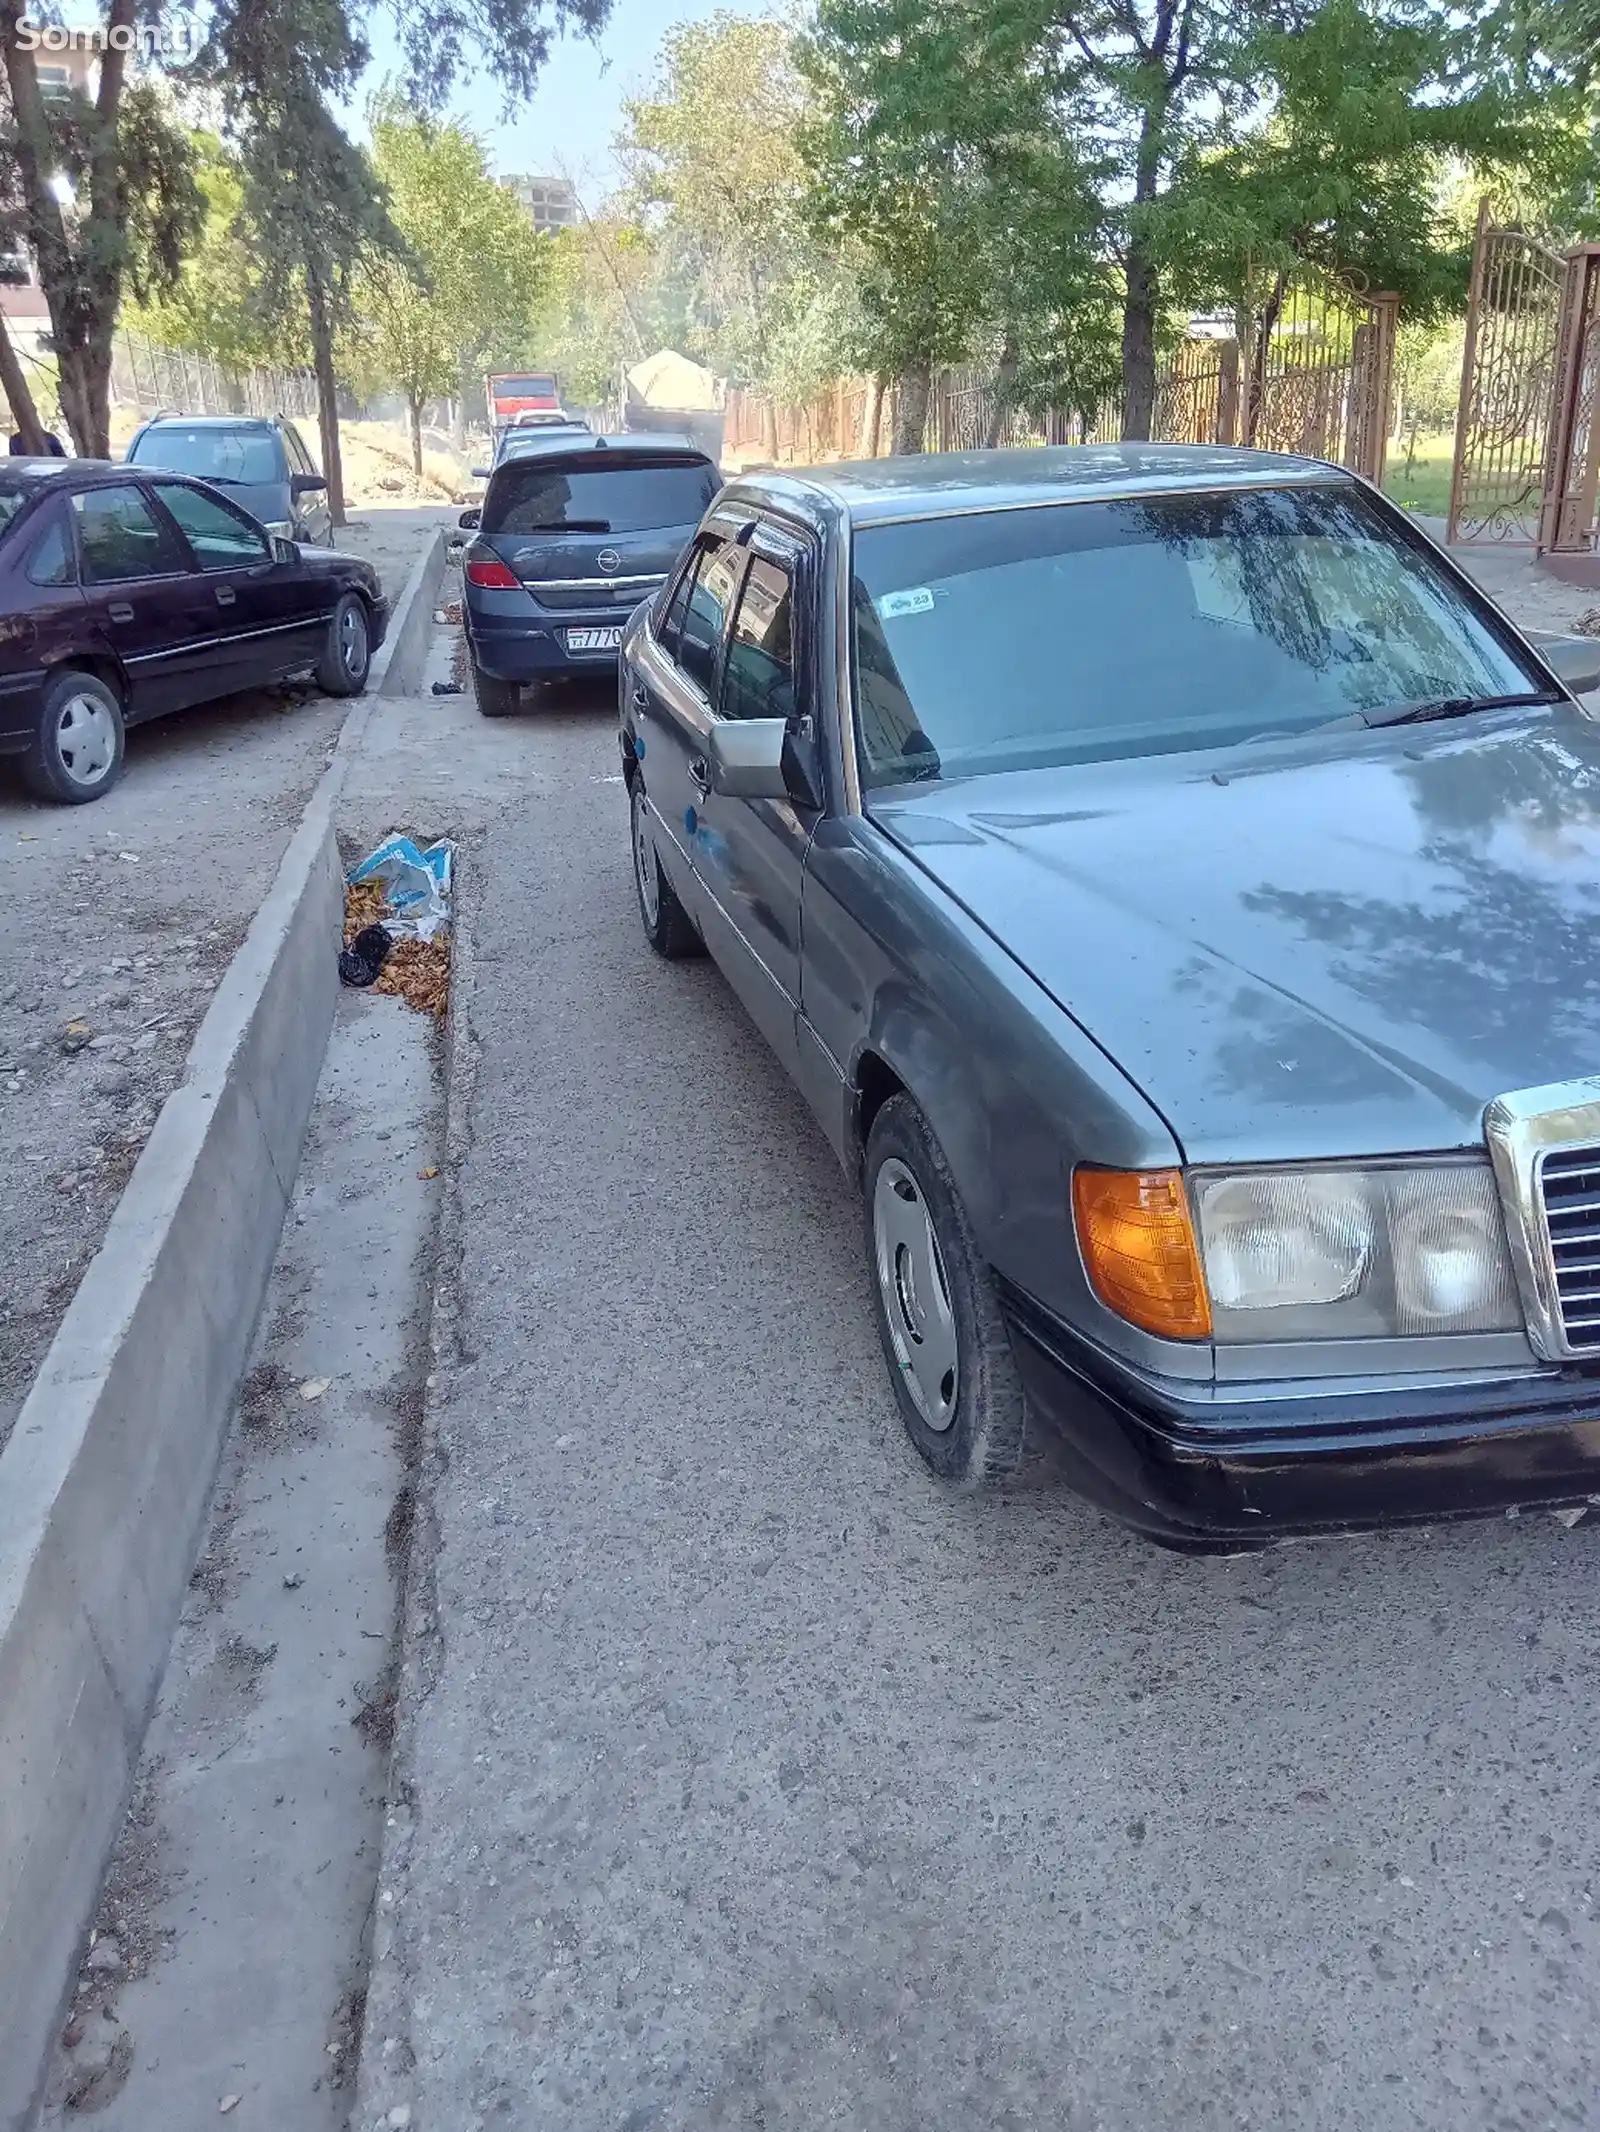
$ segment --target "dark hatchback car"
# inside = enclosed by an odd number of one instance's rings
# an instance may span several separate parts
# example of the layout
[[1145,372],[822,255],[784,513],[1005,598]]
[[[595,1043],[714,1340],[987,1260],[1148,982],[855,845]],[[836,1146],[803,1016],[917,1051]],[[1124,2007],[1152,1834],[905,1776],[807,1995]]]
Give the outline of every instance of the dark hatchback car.
[[27,785],[41,796],[75,804],[100,798],[123,769],[125,727],[244,689],[311,674],[328,694],[358,694],[387,625],[387,608],[375,570],[361,558],[299,546],[272,535],[228,498],[196,481],[92,461],[0,460],[0,757],[18,758]]
[[125,456],[128,464],[186,474],[225,488],[234,502],[262,523],[268,532],[298,542],[332,546],[333,528],[325,478],[316,467],[296,425],[285,417],[188,416],[164,414],[150,418],[135,434]]
[[709,949],[861,1184],[868,1273],[891,1383],[912,1442],[937,1473],[970,1486],[1015,1468],[1030,1415],[1055,1423],[1077,1485],[1116,1515],[1176,1548],[1250,1547],[1285,1534],[1596,1499],[1600,1473],[1600,729],[1572,695],[1600,685],[1600,644],[1529,644],[1404,516],[1340,468],[1243,451],[1123,446],[916,458],[740,479],[722,492],[669,585],[628,627],[619,695],[639,912],[659,954]]
[[696,446],[658,438],[583,436],[519,448],[494,465],[483,504],[461,513],[460,525],[476,535],[464,553],[464,620],[479,710],[489,717],[513,712],[527,683],[614,672],[623,627],[638,604],[656,592],[720,485],[718,469]]

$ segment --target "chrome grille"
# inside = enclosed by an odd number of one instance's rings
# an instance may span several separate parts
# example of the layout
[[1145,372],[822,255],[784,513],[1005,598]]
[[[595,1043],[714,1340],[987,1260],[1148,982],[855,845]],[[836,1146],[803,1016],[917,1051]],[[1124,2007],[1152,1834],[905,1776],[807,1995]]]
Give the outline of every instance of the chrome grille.
[[569,612],[620,608],[630,611],[643,599],[654,593],[664,581],[664,573],[608,579],[523,579],[524,585],[547,610]]
[[1551,1253],[1556,1300],[1568,1344],[1573,1351],[1600,1350],[1600,1145],[1547,1148],[1538,1164],[1538,1190]]

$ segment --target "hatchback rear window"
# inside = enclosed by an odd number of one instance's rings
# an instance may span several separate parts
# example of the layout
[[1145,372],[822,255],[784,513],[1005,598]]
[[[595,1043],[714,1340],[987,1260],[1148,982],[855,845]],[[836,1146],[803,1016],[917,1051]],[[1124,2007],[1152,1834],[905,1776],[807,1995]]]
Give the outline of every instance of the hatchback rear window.
[[236,429],[163,423],[141,435],[129,451],[130,462],[199,477],[225,485],[254,485],[275,483],[284,479],[284,462],[277,437],[271,432],[246,428]]
[[549,458],[509,459],[494,471],[483,508],[482,532],[524,534],[555,531],[621,533],[694,526],[720,487],[720,477],[709,461],[642,461],[634,457],[597,465],[598,453],[578,464],[551,465]]

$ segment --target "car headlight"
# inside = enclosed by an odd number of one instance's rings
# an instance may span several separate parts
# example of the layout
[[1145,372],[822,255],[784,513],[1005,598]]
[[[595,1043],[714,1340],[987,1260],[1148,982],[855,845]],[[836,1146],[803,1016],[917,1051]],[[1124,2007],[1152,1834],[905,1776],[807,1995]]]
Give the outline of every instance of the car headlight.
[[[1073,1198],[1086,1269],[1102,1300],[1150,1331],[1229,1342],[1368,1338],[1513,1329],[1522,1323],[1492,1171],[1486,1162],[1441,1160],[1435,1162],[1192,1174],[1186,1199],[1175,1187],[1180,1173],[1076,1172]],[[1122,1216],[1115,1233],[1096,1207],[1107,1186],[1080,1188],[1078,1179],[1109,1181],[1136,1174],[1145,1182],[1140,1222]],[[1174,1268],[1197,1269],[1203,1288],[1197,1310],[1190,1271],[1177,1273],[1183,1296],[1168,1297]],[[1170,1181],[1155,1219],[1147,1184],[1156,1177]],[[1141,1264],[1130,1279],[1129,1250]]]
[[293,539],[293,526],[292,521],[264,521],[265,530],[270,534],[287,539]]

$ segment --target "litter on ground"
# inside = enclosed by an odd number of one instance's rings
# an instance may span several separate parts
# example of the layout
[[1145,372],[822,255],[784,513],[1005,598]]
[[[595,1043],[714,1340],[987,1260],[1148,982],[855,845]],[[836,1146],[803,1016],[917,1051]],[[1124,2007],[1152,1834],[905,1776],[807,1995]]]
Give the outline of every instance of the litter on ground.
[[403,999],[415,1009],[442,1019],[448,1008],[450,965],[450,902],[454,847],[445,839],[422,849],[409,836],[390,836],[352,870],[347,880],[343,952],[338,960],[343,981]]

